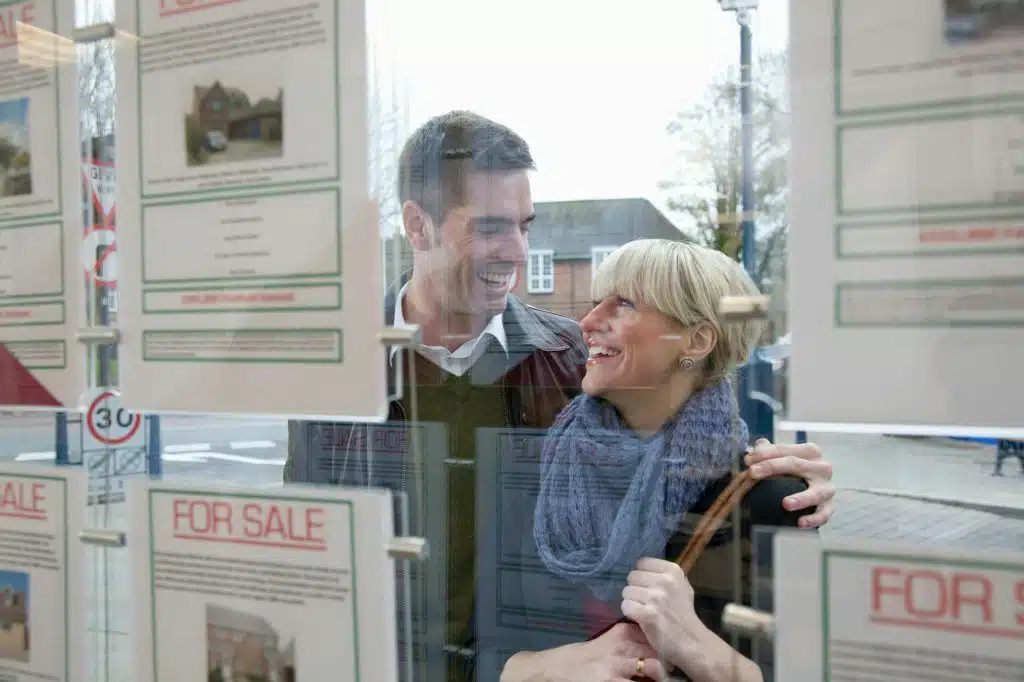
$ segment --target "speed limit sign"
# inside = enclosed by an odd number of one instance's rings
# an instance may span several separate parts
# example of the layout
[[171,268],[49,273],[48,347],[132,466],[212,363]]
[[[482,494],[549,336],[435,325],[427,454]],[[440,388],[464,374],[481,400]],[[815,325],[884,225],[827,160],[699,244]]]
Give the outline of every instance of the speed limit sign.
[[83,432],[83,450],[123,448],[143,445],[142,417],[122,405],[119,392],[112,389],[98,389],[90,401],[85,418],[86,428]]

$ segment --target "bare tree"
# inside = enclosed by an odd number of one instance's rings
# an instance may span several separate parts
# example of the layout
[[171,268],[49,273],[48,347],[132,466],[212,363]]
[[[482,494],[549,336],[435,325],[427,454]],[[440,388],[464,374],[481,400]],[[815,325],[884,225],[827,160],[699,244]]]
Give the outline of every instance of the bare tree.
[[[672,177],[660,184],[666,193],[668,211],[682,215],[700,242],[738,258],[742,243],[741,186],[741,116],[739,96],[740,85],[739,70],[733,67],[715,79],[699,101],[679,112],[668,126],[668,131],[679,146],[679,162]],[[752,76],[753,173],[757,251],[755,279],[759,284],[780,267],[780,255],[784,257],[787,234],[786,203],[788,194],[787,159],[789,148],[789,116],[787,82],[787,56],[783,53],[768,53],[757,59]]]
[[[83,141],[114,133],[116,120],[115,42],[112,38],[77,46],[79,107],[80,115],[80,137]],[[78,26],[85,26],[114,21],[113,1],[107,0],[80,0],[76,3],[78,11]]]
[[399,220],[401,209],[397,188],[398,163],[404,132],[400,111],[396,107],[392,107],[371,118],[370,167],[371,194],[376,197],[380,205],[380,227],[382,236],[386,237],[398,231],[400,227]]

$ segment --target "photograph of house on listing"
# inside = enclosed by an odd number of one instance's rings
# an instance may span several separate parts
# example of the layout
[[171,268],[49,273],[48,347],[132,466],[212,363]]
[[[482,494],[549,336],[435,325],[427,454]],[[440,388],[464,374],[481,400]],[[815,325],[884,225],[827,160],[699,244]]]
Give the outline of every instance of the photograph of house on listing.
[[295,641],[293,636],[283,649],[280,645],[281,635],[264,617],[255,614],[212,604],[206,604],[206,617],[208,668],[208,682],[296,682],[295,657]]
[[0,198],[29,195],[32,191],[31,156],[28,114],[29,110],[29,99],[24,97],[11,100],[0,101]]
[[220,80],[216,80],[209,84],[193,86],[190,101],[190,109],[185,115],[185,144],[186,164],[191,167],[281,157],[283,149],[283,88],[239,87]]
[[15,571],[0,571],[0,659],[28,662],[30,653],[29,600],[29,574]]

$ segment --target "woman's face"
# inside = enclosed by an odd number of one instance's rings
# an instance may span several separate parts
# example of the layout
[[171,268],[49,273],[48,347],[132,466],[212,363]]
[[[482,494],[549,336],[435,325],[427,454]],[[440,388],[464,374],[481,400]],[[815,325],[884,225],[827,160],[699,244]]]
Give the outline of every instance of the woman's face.
[[588,395],[612,398],[615,392],[655,387],[664,384],[678,371],[682,336],[682,331],[677,323],[667,316],[620,297],[611,296],[596,303],[595,307],[582,319],[581,325],[590,354],[582,387]]

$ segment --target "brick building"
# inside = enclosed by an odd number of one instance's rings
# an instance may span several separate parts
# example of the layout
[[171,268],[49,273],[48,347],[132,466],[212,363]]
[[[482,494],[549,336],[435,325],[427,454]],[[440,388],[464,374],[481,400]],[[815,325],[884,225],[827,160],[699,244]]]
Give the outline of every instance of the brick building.
[[624,198],[536,203],[537,218],[530,230],[528,259],[515,287],[515,293],[527,303],[567,316],[579,319],[591,309],[590,283],[593,272],[607,254],[631,240],[643,238],[685,239],[683,235],[673,223],[646,198]]

